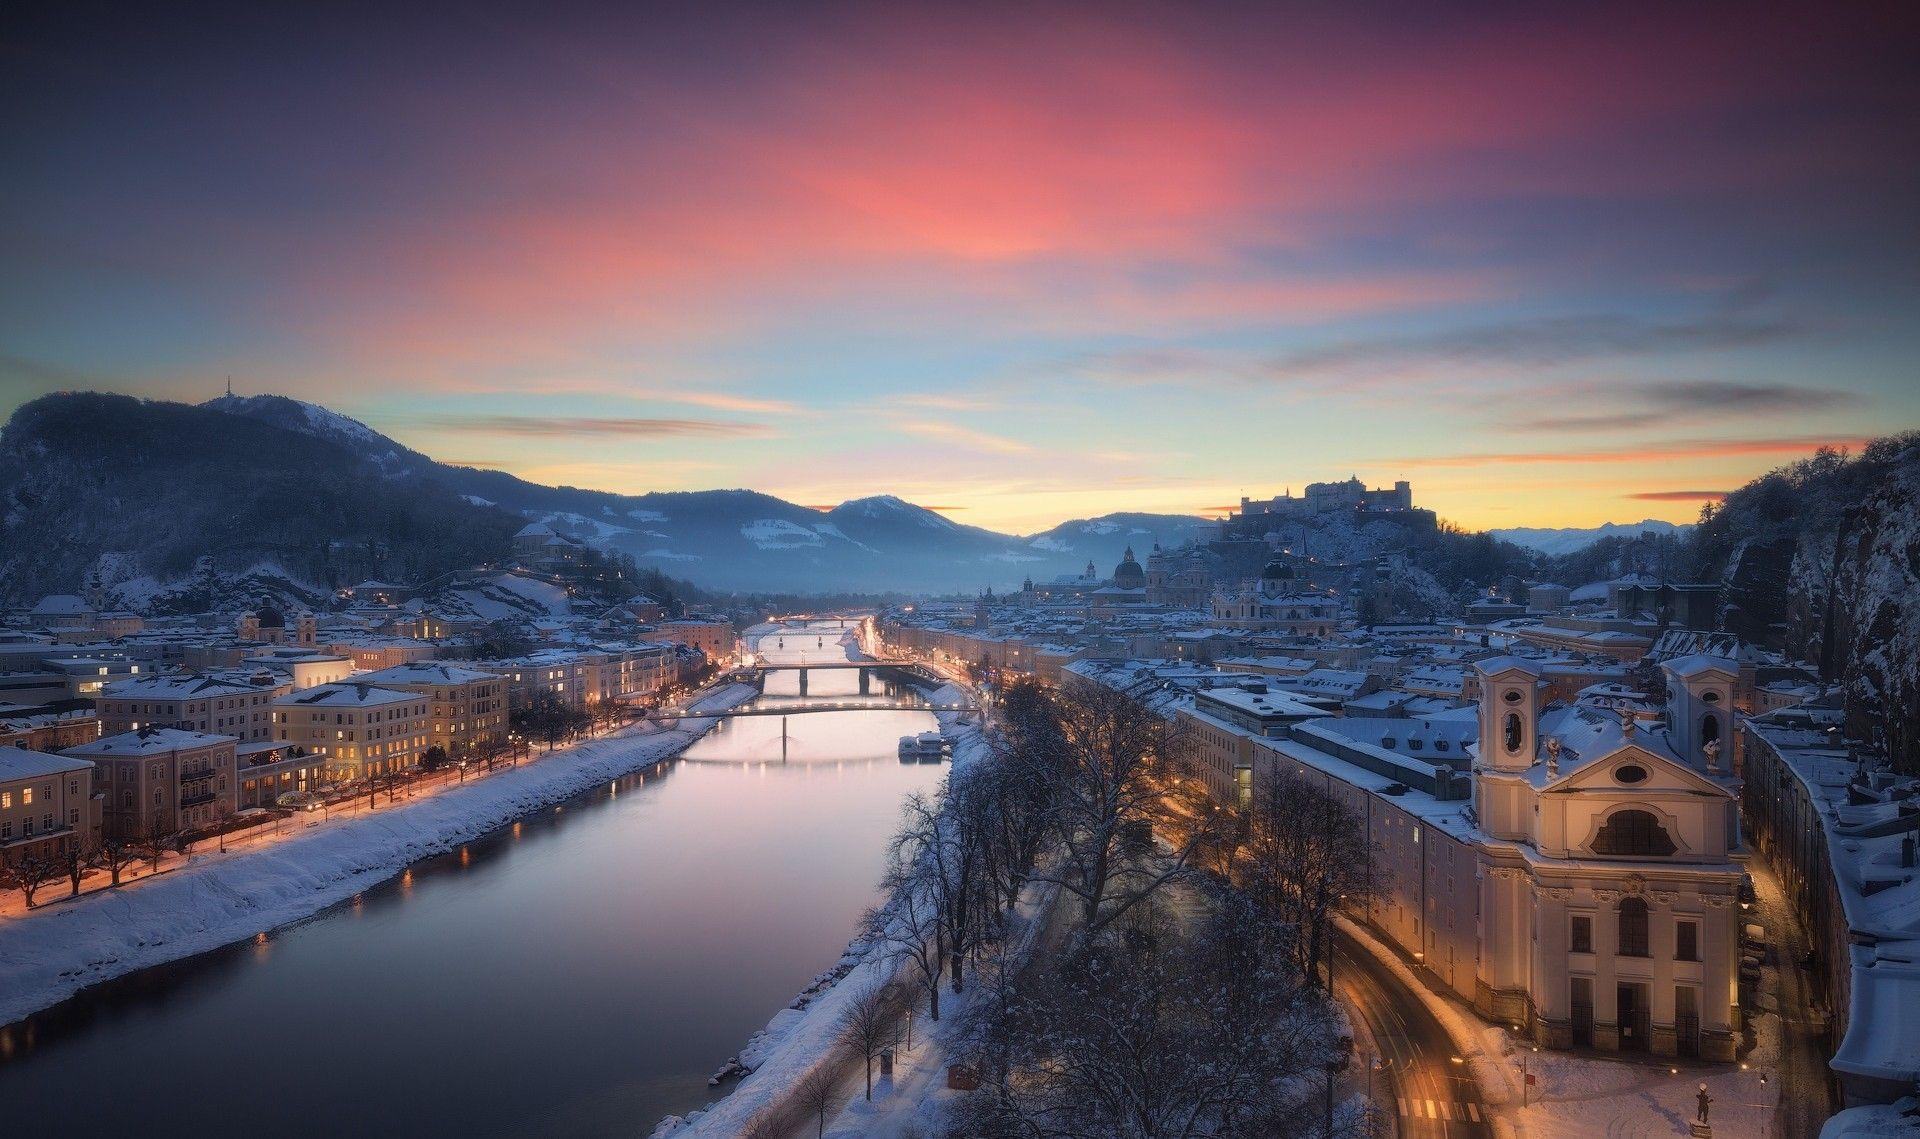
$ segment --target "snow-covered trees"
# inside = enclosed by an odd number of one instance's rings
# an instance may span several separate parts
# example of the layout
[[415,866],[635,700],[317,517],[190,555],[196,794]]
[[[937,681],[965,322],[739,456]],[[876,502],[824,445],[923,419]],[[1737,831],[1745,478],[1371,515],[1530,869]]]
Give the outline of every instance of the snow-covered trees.
[[895,994],[891,986],[875,984],[855,994],[842,1010],[838,1026],[837,1040],[840,1045],[862,1056],[865,1068],[866,1098],[872,1100],[873,1085],[872,1068],[874,1059],[891,1042],[894,1022],[899,1012]]
[[1237,888],[1252,905],[1252,917],[1292,933],[1284,942],[1296,968],[1305,977],[1315,977],[1329,952],[1331,914],[1340,903],[1363,909],[1370,894],[1382,888],[1361,819],[1344,802],[1311,783],[1285,773],[1273,773],[1256,782],[1232,874]]
[[64,872],[63,860],[58,853],[42,849],[29,848],[0,858],[0,888],[19,889],[27,908],[33,908],[38,890],[61,877]]
[[1131,695],[1087,684],[1046,696],[1030,714],[1053,722],[1033,730],[1051,739],[1047,754],[1026,754],[1027,762],[1040,764],[1039,776],[1051,781],[1051,817],[1062,855],[1058,871],[1049,876],[1080,903],[1082,933],[1097,934],[1168,882],[1187,873],[1192,859],[1218,841],[1220,818],[1192,770],[1188,746],[1171,721]]
[[1314,1079],[1335,1033],[1330,1006],[1317,991],[1306,988],[1286,958],[1271,953],[1245,903],[1230,900],[1209,917],[1183,924],[1142,906],[1034,967],[1017,984],[983,990],[976,1029],[985,1063],[981,1091],[961,1103],[958,1134],[1048,1139],[1215,1137],[1303,1133],[1317,1103]]

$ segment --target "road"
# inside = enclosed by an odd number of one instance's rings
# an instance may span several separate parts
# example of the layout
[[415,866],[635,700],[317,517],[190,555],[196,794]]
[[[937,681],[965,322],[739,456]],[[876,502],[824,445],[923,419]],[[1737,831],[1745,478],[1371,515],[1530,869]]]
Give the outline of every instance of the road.
[[1397,1115],[1397,1133],[1408,1139],[1465,1139],[1492,1136],[1490,1117],[1466,1066],[1452,1062],[1458,1054],[1445,1029],[1416,994],[1407,991],[1397,976],[1344,934],[1335,935],[1335,985],[1338,996],[1371,1037],[1385,1066],[1375,1077],[1374,1097],[1388,1115]]

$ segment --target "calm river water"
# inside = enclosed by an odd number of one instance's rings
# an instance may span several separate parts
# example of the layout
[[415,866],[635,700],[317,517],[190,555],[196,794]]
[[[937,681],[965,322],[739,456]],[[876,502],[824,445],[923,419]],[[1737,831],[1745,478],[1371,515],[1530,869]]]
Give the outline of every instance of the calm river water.
[[[942,766],[900,764],[897,738],[935,726],[929,712],[898,709],[792,716],[783,764],[780,717],[731,719],[652,776],[633,776],[415,867],[404,876],[270,938],[112,982],[6,1031],[0,1046],[0,1114],[24,1134],[259,1135],[644,1135],[661,1116],[709,1102],[705,1077],[842,951],[874,889],[903,795],[938,781]],[[856,692],[854,673],[811,673],[811,697]],[[795,702],[795,673],[774,673],[763,703]]]

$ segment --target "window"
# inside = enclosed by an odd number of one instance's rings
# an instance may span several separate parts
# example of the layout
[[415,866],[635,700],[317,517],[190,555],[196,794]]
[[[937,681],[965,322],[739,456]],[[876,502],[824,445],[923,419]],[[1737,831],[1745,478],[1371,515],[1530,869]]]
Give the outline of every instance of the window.
[[1635,784],[1645,781],[1648,777],[1648,773],[1644,767],[1632,764],[1627,764],[1616,768],[1613,774],[1616,781],[1625,784]]
[[1638,897],[1628,897],[1621,902],[1618,911],[1618,952],[1619,956],[1640,957],[1649,957],[1648,942],[1649,917],[1647,903]]
[[1590,916],[1579,915],[1571,917],[1570,926],[1570,951],[1580,953],[1592,953],[1592,920]]
[[1676,923],[1675,959],[1682,961],[1698,961],[1698,927],[1695,921],[1683,920]]
[[1627,809],[1612,813],[1596,835],[1593,846],[1596,853],[1621,856],[1662,857],[1673,854],[1677,848],[1655,817],[1648,811]]
[[1505,719],[1505,748],[1510,753],[1517,753],[1521,748],[1523,736],[1522,722],[1517,713],[1509,713]]

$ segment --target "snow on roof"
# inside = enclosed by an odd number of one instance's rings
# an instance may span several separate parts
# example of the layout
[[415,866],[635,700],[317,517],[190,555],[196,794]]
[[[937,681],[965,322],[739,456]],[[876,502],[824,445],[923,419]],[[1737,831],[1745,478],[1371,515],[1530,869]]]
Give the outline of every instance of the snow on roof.
[[1714,672],[1737,678],[1740,669],[1736,662],[1725,658],[1700,654],[1693,654],[1665,661],[1662,667],[1678,676],[1689,677]]
[[56,594],[44,596],[32,611],[33,616],[81,615],[92,613],[92,609],[80,596],[69,594]]
[[461,685],[478,681],[493,681],[498,679],[497,674],[478,670],[447,662],[420,661],[403,664],[379,671],[357,674],[353,677],[354,683],[378,686],[408,684],[448,685]]
[[235,741],[235,737],[176,728],[141,728],[65,749],[65,754],[91,758],[104,758],[153,755]]
[[254,683],[250,673],[247,677],[204,673],[183,674],[171,673],[135,677],[111,682],[103,686],[98,695],[107,699],[196,699],[257,691],[272,684]]
[[281,706],[366,707],[414,701],[420,699],[419,694],[375,687],[366,683],[345,682],[318,686],[282,697],[274,703]]
[[91,768],[90,762],[55,754],[39,752],[11,746],[0,746],[0,783],[60,774]]
[[1518,656],[1507,655],[1485,659],[1474,663],[1474,667],[1484,676],[1490,677],[1514,671],[1518,671],[1537,678],[1543,675],[1538,662]]

